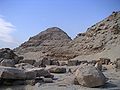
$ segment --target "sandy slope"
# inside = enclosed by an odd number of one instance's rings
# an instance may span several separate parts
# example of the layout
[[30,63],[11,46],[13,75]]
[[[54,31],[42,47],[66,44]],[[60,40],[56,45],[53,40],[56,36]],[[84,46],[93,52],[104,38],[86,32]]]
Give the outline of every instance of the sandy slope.
[[89,60],[87,61],[92,60],[98,60],[100,58],[110,58],[112,62],[113,61],[117,60],[116,59],[116,58],[120,58],[120,46],[116,46],[108,50],[103,51],[103,52],[89,55],[82,55],[75,58],[72,60]]

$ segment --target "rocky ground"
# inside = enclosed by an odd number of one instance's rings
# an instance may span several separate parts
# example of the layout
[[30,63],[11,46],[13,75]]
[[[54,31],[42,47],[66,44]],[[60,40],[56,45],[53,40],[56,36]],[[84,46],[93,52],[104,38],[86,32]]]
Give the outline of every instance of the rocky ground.
[[102,90],[100,89],[107,90],[120,90],[120,59],[118,58],[114,63],[109,60],[111,59],[105,58],[100,58],[100,60],[92,61],[82,61],[76,60],[62,61],[50,60],[47,58],[41,58],[41,60],[39,61],[24,59],[24,57],[17,56],[13,51],[8,48],[2,48],[4,49],[0,49],[0,59],[1,57],[0,64],[0,90]]
[[[109,77],[109,79],[104,86],[94,88],[90,88],[79,85],[75,85],[71,83],[72,79],[68,79],[73,77],[70,76],[73,75],[69,73],[59,74],[55,74],[53,73],[55,78],[58,80],[53,80],[53,83],[48,83],[40,84],[42,83],[37,83],[33,86],[34,85],[23,85],[7,86],[2,86],[1,85],[0,90],[120,90],[120,72],[116,72],[112,65],[106,65],[104,66],[108,69],[107,70],[103,72],[108,79]],[[63,67],[70,68],[75,68],[79,66],[71,66],[67,67],[65,66]]]

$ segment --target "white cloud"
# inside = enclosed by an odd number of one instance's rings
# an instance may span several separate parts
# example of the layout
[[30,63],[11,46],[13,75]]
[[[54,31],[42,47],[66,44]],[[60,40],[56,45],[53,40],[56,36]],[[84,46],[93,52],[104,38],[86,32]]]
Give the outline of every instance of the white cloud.
[[2,18],[4,17],[0,17],[0,41],[7,43],[16,43],[14,39],[11,35],[11,33],[15,30],[15,26],[11,23],[7,21],[4,19]]

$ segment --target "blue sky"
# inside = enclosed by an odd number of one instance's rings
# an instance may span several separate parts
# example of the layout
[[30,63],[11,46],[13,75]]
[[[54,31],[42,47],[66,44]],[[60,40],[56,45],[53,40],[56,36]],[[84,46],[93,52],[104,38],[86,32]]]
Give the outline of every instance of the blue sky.
[[4,47],[8,47],[13,48],[18,46],[25,41],[29,39],[29,37],[33,36],[46,29],[50,27],[54,27],[55,26],[60,28],[64,30],[70,37],[74,38],[77,34],[81,32],[85,32],[87,29],[89,27],[96,23],[105,18],[109,15],[114,11],[120,11],[120,0],[0,0],[0,48]]

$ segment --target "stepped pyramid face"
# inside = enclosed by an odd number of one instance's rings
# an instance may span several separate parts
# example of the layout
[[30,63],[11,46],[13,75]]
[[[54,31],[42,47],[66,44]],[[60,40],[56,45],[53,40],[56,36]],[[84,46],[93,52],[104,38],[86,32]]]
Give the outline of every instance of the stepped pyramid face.
[[49,28],[44,31],[43,31],[35,36],[31,37],[30,38],[28,41],[22,44],[21,45],[21,46],[15,49],[16,53],[20,54],[24,54],[23,55],[30,52],[39,53],[41,53],[40,57],[41,55],[45,56],[48,55],[46,56],[55,57],[53,56],[61,57],[61,53],[67,52],[63,49],[65,48],[61,48],[64,46],[68,46],[68,42],[72,41],[72,40],[64,31],[57,27],[51,27],[53,28]]
[[52,45],[50,44],[55,45],[56,45],[58,44],[53,42],[56,41],[67,41],[67,42],[71,40],[71,39],[64,31],[59,28],[55,27],[51,27],[53,28],[48,28],[48,29],[40,33],[35,36],[31,37],[27,42],[23,43],[20,47],[26,48],[29,47],[35,47],[45,45]]
[[120,45],[120,12],[113,12],[112,14],[103,20],[99,22],[87,29],[88,30],[84,33],[79,33],[74,40],[71,40],[71,39],[64,31],[57,27],[55,27],[49,28],[44,31],[43,31],[37,35],[32,37],[26,42],[20,45],[20,47],[16,48],[15,51],[16,53],[24,55],[30,57],[30,58],[35,57],[39,58],[43,56],[48,57],[50,57],[61,60],[66,60],[71,59],[75,57],[80,55],[84,55],[93,54],[101,52],[105,50],[108,50],[119,45]]

